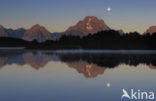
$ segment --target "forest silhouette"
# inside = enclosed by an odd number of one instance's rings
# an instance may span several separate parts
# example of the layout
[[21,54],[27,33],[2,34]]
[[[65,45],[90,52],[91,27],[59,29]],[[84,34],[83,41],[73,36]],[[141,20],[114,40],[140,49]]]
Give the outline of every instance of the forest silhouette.
[[103,49],[122,50],[155,50],[156,48],[156,33],[150,34],[149,33],[145,34],[142,35],[137,32],[133,32],[122,34],[121,34],[117,31],[113,30],[110,30],[106,31],[101,31],[97,33],[93,34],[90,34],[86,36],[81,36],[65,35],[67,34],[62,35],[59,39],[55,40],[47,40],[44,42],[40,43],[36,40],[31,41],[27,41],[20,39],[15,38],[1,37],[0,40],[0,46],[3,47],[25,47],[28,49],[35,49],[46,50],[65,49]]

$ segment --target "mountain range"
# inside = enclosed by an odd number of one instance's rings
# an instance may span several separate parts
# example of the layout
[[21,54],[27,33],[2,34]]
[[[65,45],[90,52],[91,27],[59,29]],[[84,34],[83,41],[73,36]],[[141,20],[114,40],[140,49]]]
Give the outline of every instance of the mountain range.
[[[65,31],[63,32],[50,33],[46,28],[38,24],[35,25],[28,29],[20,28],[15,30],[11,29],[4,28],[1,24],[0,27],[0,37],[11,37],[23,39],[29,41],[37,40],[39,42],[43,42],[47,40],[54,40],[59,39],[62,35],[66,35],[81,36],[85,36],[89,34],[93,34],[98,32],[100,31],[104,31],[111,30],[111,28],[110,28],[105,24],[104,20],[98,18],[94,16],[86,16],[83,20],[78,22],[77,24],[70,27]],[[151,34],[155,32],[156,32],[156,26],[152,26],[144,33],[149,33]],[[120,34],[124,34],[123,30],[117,30]]]

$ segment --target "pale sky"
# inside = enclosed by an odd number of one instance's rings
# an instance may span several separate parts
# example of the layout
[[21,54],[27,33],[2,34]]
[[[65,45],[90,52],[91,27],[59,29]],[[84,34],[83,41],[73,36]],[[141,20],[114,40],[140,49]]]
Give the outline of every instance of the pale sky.
[[[137,31],[142,33],[151,26],[156,25],[156,8],[155,3],[156,5],[156,0],[0,0],[0,25],[2,25],[5,27],[10,28],[10,27],[15,29],[21,27],[28,28],[34,25],[35,24],[39,24],[44,26],[51,32],[61,32],[66,30],[69,26],[74,25],[80,20],[81,20],[86,16],[95,16],[101,19],[103,19],[108,26],[113,29],[122,29],[126,32],[133,31]],[[112,8],[111,9],[108,13],[108,8]]]

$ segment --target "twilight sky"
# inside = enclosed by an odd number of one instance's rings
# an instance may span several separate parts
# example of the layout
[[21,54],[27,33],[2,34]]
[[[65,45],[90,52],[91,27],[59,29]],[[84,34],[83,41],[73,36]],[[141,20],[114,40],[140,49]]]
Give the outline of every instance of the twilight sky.
[[[10,27],[15,29],[21,27],[28,28],[35,24],[39,24],[44,26],[51,32],[60,32],[66,30],[69,26],[74,25],[80,20],[81,20],[86,16],[96,16],[99,18],[104,20],[107,25],[113,29],[122,29],[126,32],[133,31],[144,32],[149,26],[156,25],[156,0],[0,0],[0,25],[2,25],[5,27],[10,28]],[[112,10],[110,12],[106,11],[109,6]]]

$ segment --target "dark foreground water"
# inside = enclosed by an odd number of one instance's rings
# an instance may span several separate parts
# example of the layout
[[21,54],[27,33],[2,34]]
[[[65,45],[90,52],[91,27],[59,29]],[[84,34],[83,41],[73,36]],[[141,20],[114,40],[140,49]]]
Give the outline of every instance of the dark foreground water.
[[[125,52],[127,51],[115,52],[116,51],[111,52],[105,51],[107,52],[73,52],[59,51],[55,52],[49,51],[34,51],[12,50],[0,50],[0,101],[134,101],[131,99],[129,100],[127,98],[121,99],[122,93],[123,95],[122,89],[126,89],[128,93],[132,89],[150,92],[151,91],[156,94],[156,53],[144,51],[140,52]],[[149,101],[154,101],[153,99]],[[140,101],[138,100],[133,100],[136,101]],[[146,101],[144,100],[139,100],[142,101]]]

